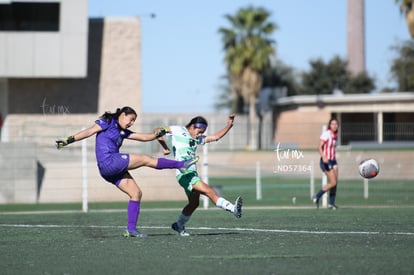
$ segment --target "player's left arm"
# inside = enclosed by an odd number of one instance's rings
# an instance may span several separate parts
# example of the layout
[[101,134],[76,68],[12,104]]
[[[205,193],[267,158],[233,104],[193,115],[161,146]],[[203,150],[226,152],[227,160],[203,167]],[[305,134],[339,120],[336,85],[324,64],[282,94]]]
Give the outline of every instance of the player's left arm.
[[233,126],[234,124],[235,114],[230,114],[232,115],[229,115],[226,126],[214,134],[212,135],[208,135],[205,140],[206,144],[207,143],[220,140],[220,139],[228,133]]
[[152,133],[140,133],[132,132],[128,137],[128,139],[144,142],[151,141],[156,139],[155,135]]
[[136,140],[139,141],[143,142],[152,141],[156,139],[161,137],[167,133],[170,132],[169,128],[165,126],[161,126],[159,127],[154,129],[153,133],[136,133],[134,132],[129,135],[128,139]]

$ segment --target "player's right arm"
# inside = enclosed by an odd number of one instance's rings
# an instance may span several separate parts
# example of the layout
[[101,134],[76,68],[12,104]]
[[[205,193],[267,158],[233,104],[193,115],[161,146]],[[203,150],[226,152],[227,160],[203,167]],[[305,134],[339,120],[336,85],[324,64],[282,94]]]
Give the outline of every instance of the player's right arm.
[[157,139],[161,146],[162,146],[164,155],[169,155],[171,152],[166,142],[163,137],[158,137]]
[[234,114],[230,114],[232,115],[229,115],[227,123],[225,127],[216,133],[212,135],[208,135],[205,140],[205,143],[207,143],[220,140],[223,136],[227,134],[229,130],[233,127],[235,115]]
[[321,139],[320,139],[318,147],[318,150],[323,162],[326,163],[328,163],[328,159],[326,155],[324,153],[324,146],[326,142],[325,140]]
[[165,135],[171,135],[172,133],[172,129],[176,128],[175,127],[163,126],[162,125],[161,130],[164,129],[164,132],[160,135],[158,135],[157,140],[160,144],[163,149],[164,156],[165,155],[169,155],[171,152],[170,148],[168,147],[167,143],[164,138]]
[[321,134],[319,143],[318,148],[319,153],[322,159],[323,163],[328,163],[328,156],[326,153],[325,146],[327,146],[327,141],[328,141],[330,137],[330,133],[329,131],[325,131]]
[[74,135],[68,137],[56,139],[56,145],[57,149],[60,149],[65,146],[69,145],[69,144],[89,137],[101,131],[102,129],[100,125],[96,124],[95,124],[90,127],[79,132]]

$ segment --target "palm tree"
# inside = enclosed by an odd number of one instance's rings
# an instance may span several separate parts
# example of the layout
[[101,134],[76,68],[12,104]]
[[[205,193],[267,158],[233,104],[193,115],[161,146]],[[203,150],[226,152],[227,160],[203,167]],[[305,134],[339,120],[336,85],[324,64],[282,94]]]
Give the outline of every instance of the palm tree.
[[395,3],[399,5],[400,7],[400,12],[405,15],[407,26],[409,30],[411,38],[414,38],[414,10],[412,6],[413,2],[412,0],[395,0]]
[[240,95],[243,97],[244,103],[249,105],[249,141],[248,148],[252,150],[257,150],[256,104],[256,100],[262,87],[263,81],[262,73],[271,65],[271,58],[275,53],[273,46],[274,42],[270,37],[277,28],[276,24],[269,22],[270,13],[262,8],[257,8],[250,7],[240,9],[235,16],[224,15],[231,25],[231,28],[219,28],[221,34],[225,52],[225,62],[227,66],[227,72],[231,81],[233,98],[235,99]]
[[414,89],[414,40],[408,40],[400,45],[396,45],[391,48],[396,52],[397,56],[392,62],[390,70],[393,79],[397,81],[398,85],[398,91],[413,91]]

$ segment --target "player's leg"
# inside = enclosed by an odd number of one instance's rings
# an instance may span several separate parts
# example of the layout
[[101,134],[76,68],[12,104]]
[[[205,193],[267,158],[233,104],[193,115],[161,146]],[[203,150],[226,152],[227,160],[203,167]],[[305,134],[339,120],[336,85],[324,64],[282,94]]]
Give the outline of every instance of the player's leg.
[[198,208],[200,199],[200,193],[194,190],[192,192],[188,194],[188,202],[186,206],[183,209],[178,218],[178,220],[171,225],[171,228],[176,231],[182,236],[190,236],[190,234],[186,231],[185,227],[186,223],[190,220],[192,213]]
[[140,233],[137,229],[137,225],[140,212],[140,203],[142,196],[142,191],[128,172],[127,172],[123,178],[118,185],[118,188],[123,192],[127,194],[130,198],[128,205],[127,211],[128,217],[128,221],[125,235],[123,236],[130,237],[146,237],[146,234]]
[[199,160],[198,158],[187,160],[189,161],[178,161],[170,159],[164,158],[157,158],[146,155],[136,154],[129,154],[129,161],[128,168],[129,170],[134,169],[145,166],[157,169],[179,169],[186,168],[192,165]]
[[323,194],[330,190],[331,190],[334,188],[336,188],[336,180],[335,175],[333,169],[331,170],[325,170],[325,172],[324,172],[327,177],[328,181],[328,183],[324,186],[322,188],[312,199],[313,202],[317,209],[318,207],[319,209],[319,201]]
[[336,183],[338,183],[339,171],[338,165],[334,165],[336,166],[333,166],[334,173],[335,175]]
[[319,209],[319,201],[322,196],[322,195],[335,186],[336,186],[336,178],[333,167],[328,164],[329,163],[324,163],[321,158],[320,163],[320,167],[322,171],[326,176],[328,180],[328,183],[324,186],[319,191],[316,195],[312,197],[312,200],[317,209],[318,207]]
[[207,196],[216,206],[232,213],[238,218],[242,217],[241,216],[242,208],[242,198],[240,197],[237,198],[235,204],[233,204],[224,198],[219,196],[218,195],[213,188],[204,182],[200,180],[195,184],[193,186],[193,190],[195,190]]
[[117,185],[120,190],[125,193],[130,197],[130,200],[136,201],[140,201],[142,197],[142,192],[141,190],[135,181],[132,177],[129,172],[126,172],[124,176],[120,181],[118,185]]
[[129,154],[129,162],[128,169],[135,169],[140,167],[145,166],[153,168],[157,167],[156,166],[158,161],[157,158],[152,157],[147,155],[137,154]]
[[188,198],[188,204],[183,208],[182,213],[187,216],[191,216],[194,211],[199,207],[200,201],[200,193],[195,190],[193,190]]
[[329,194],[330,192],[328,208],[334,210],[338,208],[335,204],[337,190],[338,178],[338,167],[336,164],[333,168],[333,170],[336,182],[336,185],[330,189]]
[[336,175],[333,168],[330,170],[325,172],[326,176],[327,176],[328,182],[323,188],[324,191],[326,192],[331,189],[335,187],[337,183],[337,180]]

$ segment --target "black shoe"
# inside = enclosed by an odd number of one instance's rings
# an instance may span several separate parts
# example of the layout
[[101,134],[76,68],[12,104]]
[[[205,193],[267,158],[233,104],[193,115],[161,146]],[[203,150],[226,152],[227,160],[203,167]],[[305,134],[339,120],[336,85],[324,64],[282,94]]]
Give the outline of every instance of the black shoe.
[[190,236],[190,235],[186,230],[184,226],[182,226],[180,227],[177,222],[176,222],[172,224],[171,227],[173,230],[179,233],[179,235],[185,237]]
[[243,202],[242,197],[239,196],[236,200],[235,203],[235,208],[233,213],[236,218],[241,218],[242,214],[242,206]]

